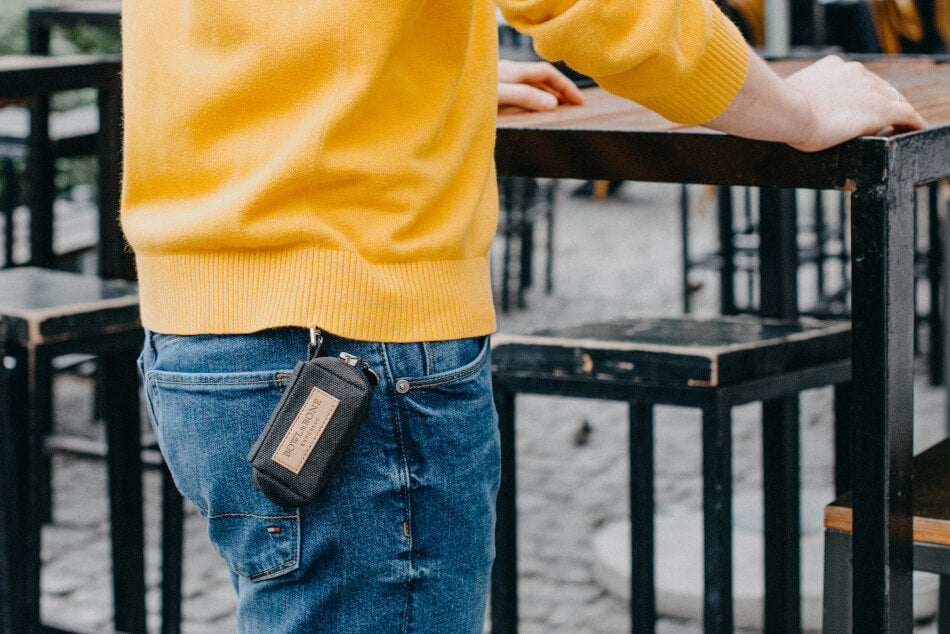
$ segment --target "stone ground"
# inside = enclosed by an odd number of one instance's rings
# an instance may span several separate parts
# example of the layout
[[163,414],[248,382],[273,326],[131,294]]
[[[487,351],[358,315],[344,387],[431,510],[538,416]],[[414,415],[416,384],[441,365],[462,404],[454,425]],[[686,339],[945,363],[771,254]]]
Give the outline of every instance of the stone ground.
[[[627,514],[626,405],[525,395],[518,400],[518,485],[522,631],[529,633],[615,633],[629,630],[625,605],[591,578],[591,535],[598,526]],[[567,195],[577,182],[561,183],[556,218],[554,294],[530,290],[527,308],[499,316],[499,331],[522,332],[545,326],[573,324],[631,314],[675,315],[681,313],[678,204],[679,186],[627,183],[617,197],[601,202],[574,199]],[[54,522],[43,530],[42,610],[45,617],[98,631],[110,630],[110,579],[104,469],[100,463],[59,456],[54,459]],[[657,512],[661,514],[699,509],[701,501],[699,414],[689,409],[659,407],[655,423]],[[184,593],[184,633],[195,634],[232,632],[235,599],[228,574],[206,540],[204,520],[191,508],[187,518]],[[809,490],[827,491],[831,476],[831,393],[817,389],[802,399],[802,486]],[[734,418],[734,484],[736,497],[761,487],[759,406],[737,407]],[[56,410],[60,429],[96,435],[85,422],[91,416],[91,380],[68,373],[57,378]],[[147,541],[150,625],[158,631],[158,542],[159,476],[146,473]],[[920,449],[938,440],[944,432],[943,395],[917,379],[915,444]],[[715,223],[712,207],[703,203],[702,189],[697,187],[692,217],[696,254],[712,247]],[[694,309],[701,314],[715,314],[717,293],[714,275],[697,273],[693,280],[704,284],[694,297]],[[691,634],[703,631],[698,622],[661,618],[657,630],[663,634]],[[578,431],[586,421],[591,430],[586,443],[577,444]],[[917,631],[936,632],[934,623],[922,623]],[[758,509],[736,507],[735,514],[756,514]],[[538,244],[539,271],[544,248]],[[813,284],[803,273],[803,288]],[[803,521],[820,522],[820,516]]]

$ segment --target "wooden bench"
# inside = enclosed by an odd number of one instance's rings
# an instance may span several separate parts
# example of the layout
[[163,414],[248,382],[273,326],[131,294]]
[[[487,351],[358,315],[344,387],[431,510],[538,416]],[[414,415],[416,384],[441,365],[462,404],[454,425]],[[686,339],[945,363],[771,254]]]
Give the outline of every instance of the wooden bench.
[[[940,574],[938,629],[939,634],[950,634],[950,437],[914,457],[913,466],[913,568],[917,570]],[[825,507],[825,552],[823,630],[829,634],[848,633],[852,632],[852,493],[847,492]]]

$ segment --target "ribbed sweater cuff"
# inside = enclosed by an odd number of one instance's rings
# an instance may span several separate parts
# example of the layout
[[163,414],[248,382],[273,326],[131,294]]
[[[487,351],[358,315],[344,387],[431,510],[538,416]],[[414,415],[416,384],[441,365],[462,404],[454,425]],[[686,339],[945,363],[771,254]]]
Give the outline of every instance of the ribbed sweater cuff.
[[355,253],[306,249],[288,251],[149,255],[137,254],[143,326],[157,332],[171,334],[217,334],[246,333],[279,326],[315,326],[334,334],[358,340],[404,342],[453,339],[493,333],[495,326],[488,258],[391,264],[371,264]]
[[[710,23],[709,37],[704,51],[694,71],[687,79],[663,94],[645,97],[636,97],[636,101],[674,122],[690,125],[702,124],[721,114],[729,105],[744,82],[748,67],[748,48],[737,27],[710,1],[707,6]],[[624,81],[621,74],[608,78],[597,78],[605,88],[624,97],[623,91],[618,89]]]

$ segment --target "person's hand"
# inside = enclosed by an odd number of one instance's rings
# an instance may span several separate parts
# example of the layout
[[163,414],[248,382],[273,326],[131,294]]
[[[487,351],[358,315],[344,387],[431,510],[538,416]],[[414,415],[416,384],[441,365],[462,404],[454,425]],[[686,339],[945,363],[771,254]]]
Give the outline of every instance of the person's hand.
[[860,135],[875,135],[887,129],[908,130],[927,128],[927,123],[905,99],[887,82],[857,62],[846,62],[835,56],[826,57],[783,80],[771,70],[762,58],[750,50],[748,71],[744,83],[732,102],[721,114],[703,125],[709,128],[748,138],[786,143],[799,150],[816,151],[825,149]]
[[498,60],[498,106],[517,106],[528,110],[546,111],[555,109],[559,103],[579,105],[583,103],[583,95],[573,82],[548,62],[518,62],[507,60]]
[[788,77],[785,81],[802,96],[811,107],[811,125],[803,131],[802,140],[789,144],[801,150],[808,151],[822,150],[857,136],[876,134],[885,129],[910,130],[927,128],[927,123],[907,100],[886,81],[857,62],[846,62],[835,56],[828,56]]

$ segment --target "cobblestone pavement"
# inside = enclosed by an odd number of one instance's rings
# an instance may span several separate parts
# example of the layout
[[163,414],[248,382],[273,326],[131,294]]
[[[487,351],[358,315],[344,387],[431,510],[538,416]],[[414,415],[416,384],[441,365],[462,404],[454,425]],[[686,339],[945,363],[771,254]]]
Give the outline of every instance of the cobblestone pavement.
[[[527,633],[615,633],[629,630],[625,605],[596,583],[591,576],[591,536],[596,526],[627,515],[626,405],[525,395],[518,400],[520,594],[522,630]],[[604,202],[580,201],[565,195],[575,183],[562,183],[557,212],[554,294],[529,291],[527,309],[500,316],[499,329],[517,333],[543,326],[566,325],[636,313],[673,316],[681,311],[679,249],[678,186],[627,183],[619,196]],[[103,464],[58,456],[54,460],[54,522],[43,530],[43,615],[97,631],[109,630],[110,582]],[[699,414],[687,409],[659,407],[655,416],[657,513],[699,509],[701,500]],[[204,537],[204,520],[191,508],[186,525],[184,631],[189,634],[233,632],[234,595],[228,574]],[[802,399],[802,486],[826,490],[831,479],[831,390],[817,390]],[[759,406],[737,407],[734,418],[734,483],[736,495],[761,487]],[[95,435],[87,423],[92,409],[90,380],[72,374],[58,377],[56,406],[59,428]],[[159,601],[157,590],[159,477],[146,474],[147,540],[150,624],[157,632]],[[916,397],[916,443],[919,449],[939,440],[942,430],[943,396],[919,378]],[[696,253],[711,247],[715,224],[712,209],[696,208],[693,214]],[[695,277],[705,283],[693,302],[698,313],[714,314],[717,294],[714,275]],[[657,628],[663,634],[701,633],[700,623],[663,618]],[[586,420],[591,430],[586,443],[577,444],[577,432]],[[925,623],[918,631],[935,632],[933,623]]]

